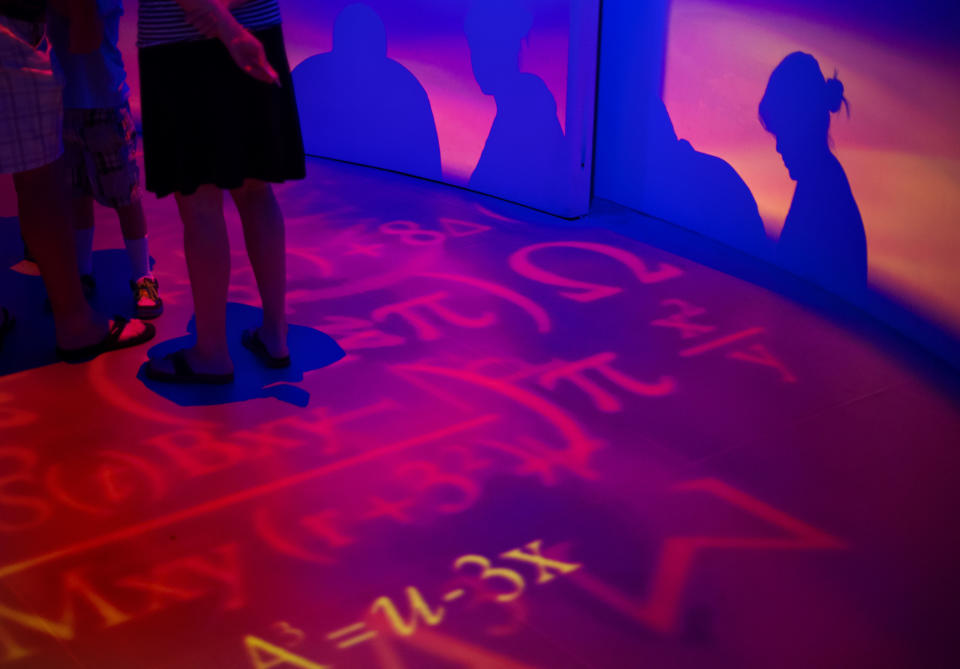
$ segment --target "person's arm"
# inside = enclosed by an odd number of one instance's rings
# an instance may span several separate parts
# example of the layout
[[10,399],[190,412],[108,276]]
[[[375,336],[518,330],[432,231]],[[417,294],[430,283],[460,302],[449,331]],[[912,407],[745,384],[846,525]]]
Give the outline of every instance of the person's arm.
[[279,84],[279,77],[267,60],[262,44],[234,18],[228,8],[242,4],[247,0],[174,0],[184,9],[188,21],[204,35],[221,40],[226,46],[236,64],[249,75],[266,83]]
[[99,48],[103,39],[103,24],[98,12],[96,0],[50,0],[49,4],[51,9],[66,18],[69,28],[69,53],[80,54],[91,53]]

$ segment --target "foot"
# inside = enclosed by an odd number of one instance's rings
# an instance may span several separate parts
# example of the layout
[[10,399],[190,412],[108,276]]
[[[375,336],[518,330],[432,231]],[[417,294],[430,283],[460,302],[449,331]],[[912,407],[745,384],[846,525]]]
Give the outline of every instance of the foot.
[[66,362],[75,363],[87,362],[104,353],[115,351],[139,345],[145,343],[154,337],[156,333],[155,327],[138,320],[131,320],[118,316],[114,320],[110,321],[108,333],[94,343],[82,346],[63,347],[57,346],[57,354],[60,359]]
[[233,372],[221,373],[206,372],[195,369],[188,360],[186,350],[182,349],[166,355],[162,358],[148,361],[144,368],[145,377],[156,382],[190,385],[229,385],[234,383],[235,379]]
[[272,355],[260,338],[259,329],[250,329],[244,331],[241,338],[242,345],[253,353],[260,363],[271,369],[280,369],[289,367],[291,364],[291,359],[289,355],[281,356],[276,356]]
[[[234,370],[233,363],[225,349],[223,353],[211,354],[205,354],[194,348],[183,349],[183,356],[190,369],[197,374],[221,375],[232,374]],[[175,369],[172,360],[168,357],[152,360],[150,364],[152,368],[164,374],[175,374],[177,370]]]
[[[115,323],[113,320],[108,320],[97,314],[92,318],[79,318],[76,323],[67,322],[57,329],[57,347],[66,350],[76,350],[95,345],[102,341],[114,327]],[[118,340],[122,343],[141,337],[149,329],[148,325],[139,320],[130,320],[125,326]]]
[[158,281],[151,276],[145,276],[131,282],[131,287],[133,294],[135,317],[143,319],[151,319],[156,318],[162,314],[163,310],[163,302],[159,295],[159,290]]
[[279,328],[274,328],[263,325],[255,330],[256,337],[262,342],[268,354],[273,358],[280,359],[289,357],[290,353],[287,343],[287,333],[288,329],[286,324]]

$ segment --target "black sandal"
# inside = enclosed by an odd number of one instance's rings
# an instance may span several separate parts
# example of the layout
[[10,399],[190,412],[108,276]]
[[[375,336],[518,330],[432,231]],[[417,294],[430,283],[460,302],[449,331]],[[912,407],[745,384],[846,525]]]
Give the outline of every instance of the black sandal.
[[256,329],[248,329],[243,332],[242,339],[243,346],[252,352],[262,364],[269,368],[276,369],[288,368],[291,364],[291,358],[289,355],[282,357],[275,357],[270,354],[265,345],[259,337]]
[[11,331],[15,323],[15,319],[5,307],[0,306],[0,346],[2,346],[3,341],[8,333]]
[[185,350],[181,349],[167,355],[162,359],[171,362],[173,372],[157,369],[153,360],[147,362],[144,371],[146,377],[152,381],[193,385],[228,385],[234,383],[235,377],[233,372],[222,374],[200,373],[193,370],[186,358]]
[[144,323],[145,329],[141,334],[126,340],[120,340],[128,324],[132,321],[121,316],[114,316],[113,322],[107,334],[97,343],[89,346],[73,349],[56,348],[57,354],[62,361],[73,363],[89,361],[104,353],[134,347],[151,340],[156,335],[156,329],[152,324]]

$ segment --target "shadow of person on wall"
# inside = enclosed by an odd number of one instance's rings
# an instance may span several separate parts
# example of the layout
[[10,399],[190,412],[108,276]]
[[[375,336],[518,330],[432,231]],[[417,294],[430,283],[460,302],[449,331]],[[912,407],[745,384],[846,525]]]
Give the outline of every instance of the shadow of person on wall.
[[[230,355],[234,363],[236,381],[232,384],[223,386],[189,385],[156,382],[145,378],[145,362],[137,376],[150,390],[180,406],[207,406],[240,402],[252,399],[272,397],[289,404],[306,408],[310,395],[306,390],[296,384],[303,380],[305,373],[331,365],[344,357],[346,353],[331,337],[315,329],[293,325],[289,327],[288,341],[292,363],[290,367],[283,369],[268,369],[261,365],[250,351],[241,345],[239,333],[257,326],[261,321],[261,310],[248,305],[229,303],[227,310],[227,330],[234,335],[229,342]],[[195,333],[195,321],[191,319],[187,327],[189,335],[162,342],[152,347],[147,354],[150,359],[159,358],[180,349],[192,346]]]
[[387,56],[387,40],[385,26],[375,11],[365,4],[357,3],[346,6],[337,17],[334,28],[332,51],[308,57],[293,70],[306,153],[314,155],[385,168],[437,180],[441,179],[441,157],[435,121],[430,101],[423,86],[409,70]]
[[602,42],[597,129],[596,192],[599,197],[610,199],[642,212],[764,259],[772,258],[773,246],[768,237],[753,193],[733,167],[721,158],[696,150],[690,141],[680,138],[663,100],[671,0],[644,0],[638,3],[619,0],[604,6],[605,23]]
[[521,0],[473,0],[465,21],[465,30],[469,44],[474,75],[483,93],[496,99],[497,112],[482,153],[469,181],[469,188],[543,208],[553,202],[564,189],[564,134],[558,119],[556,101],[544,81],[534,74],[521,72],[519,60],[522,42],[532,28],[533,16]]
[[835,77],[826,80],[817,61],[811,54],[796,52],[787,56],[772,73],[759,108],[760,119],[765,129],[776,137],[776,148],[796,185],[794,197],[776,248],[776,262],[790,271],[846,296],[856,296],[865,291],[867,284],[867,246],[862,218],[843,167],[832,152],[829,134],[831,116],[847,104],[842,83]]
[[772,251],[756,201],[748,186],[730,164],[718,157],[695,150],[688,140],[679,139],[662,99],[651,98],[647,106],[648,112],[643,121],[648,125],[643,131],[643,143],[637,143],[634,173],[638,178],[637,188],[644,190],[640,195],[648,211],[654,215],[763,258],[770,258]]

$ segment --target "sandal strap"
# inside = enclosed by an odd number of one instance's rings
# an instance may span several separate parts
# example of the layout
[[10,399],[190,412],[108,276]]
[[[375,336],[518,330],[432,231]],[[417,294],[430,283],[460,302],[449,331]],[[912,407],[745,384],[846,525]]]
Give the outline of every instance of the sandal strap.
[[131,281],[131,283],[135,297],[138,300],[145,296],[150,300],[154,302],[159,302],[160,300],[158,289],[158,280],[145,277],[135,281]]
[[113,324],[108,332],[107,339],[118,343],[126,327],[130,323],[129,319],[119,315],[114,315]]

